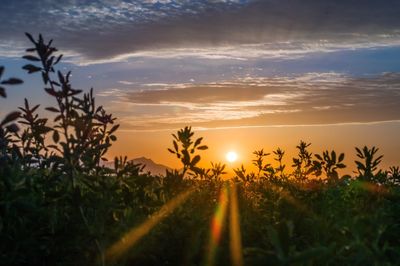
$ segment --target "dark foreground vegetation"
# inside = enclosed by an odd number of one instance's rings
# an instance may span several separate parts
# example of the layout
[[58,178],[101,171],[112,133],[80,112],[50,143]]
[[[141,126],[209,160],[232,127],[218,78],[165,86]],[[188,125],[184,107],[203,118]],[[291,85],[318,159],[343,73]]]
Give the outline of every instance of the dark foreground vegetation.
[[[45,108],[54,120],[50,122],[37,114],[38,106],[26,101],[19,111],[10,113],[1,121],[0,132],[0,265],[260,265],[398,265],[400,261],[400,206],[399,167],[391,167],[387,172],[379,169],[382,157],[374,146],[355,149],[359,160],[355,162],[358,172],[351,176],[341,176],[338,171],[346,167],[343,163],[344,155],[329,150],[317,155],[309,152],[310,143],[300,142],[297,155],[293,160],[293,171],[289,172],[283,163],[284,151],[278,149],[269,155],[262,150],[255,152],[254,164],[258,170],[249,174],[244,168],[236,169],[234,178],[228,181],[222,179],[226,166],[213,163],[211,170],[197,167],[200,160],[199,153],[207,149],[200,138],[196,139],[189,126],[173,134],[173,146],[168,150],[182,162],[182,169],[157,176],[141,173],[141,167],[121,157],[114,160],[115,169],[103,168],[101,161],[116,138],[114,134],[118,128],[113,117],[100,106],[96,106],[92,91],[85,93],[72,87],[69,80],[70,73],[61,73],[55,69],[62,56],[54,56],[56,50],[40,36],[37,41],[27,34],[34,46],[24,58],[31,62],[23,67],[27,72],[41,75],[46,93],[54,98],[54,106]],[[18,78],[4,79],[4,68],[0,67],[0,97],[6,97],[5,87],[22,83]]]

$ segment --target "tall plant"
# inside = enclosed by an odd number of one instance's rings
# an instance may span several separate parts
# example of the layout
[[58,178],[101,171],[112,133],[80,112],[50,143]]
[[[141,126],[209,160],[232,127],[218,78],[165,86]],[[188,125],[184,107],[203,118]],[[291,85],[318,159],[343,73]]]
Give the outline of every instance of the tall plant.
[[52,159],[61,167],[62,171],[70,177],[74,185],[74,177],[82,173],[98,172],[100,167],[100,161],[116,138],[114,134],[120,125],[113,125],[115,120],[112,115],[107,113],[102,106],[96,106],[92,88],[88,93],[82,93],[82,90],[73,88],[70,81],[71,72],[63,73],[55,68],[62,58],[62,55],[55,55],[57,49],[52,46],[52,39],[47,44],[40,34],[36,41],[30,34],[26,33],[27,36],[34,45],[34,47],[26,50],[29,54],[22,57],[31,62],[23,67],[29,74],[36,73],[40,73],[44,84],[46,93],[55,99],[56,105],[44,108],[55,115],[52,133],[52,137],[54,144],[47,146],[57,152]]

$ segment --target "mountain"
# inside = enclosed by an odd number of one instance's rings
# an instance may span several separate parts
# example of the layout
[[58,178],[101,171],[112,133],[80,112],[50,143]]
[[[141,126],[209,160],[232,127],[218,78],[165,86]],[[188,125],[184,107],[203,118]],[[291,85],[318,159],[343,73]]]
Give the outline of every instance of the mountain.
[[[164,165],[156,163],[152,160],[148,158],[144,157],[140,157],[131,160],[133,163],[138,164],[145,165],[145,166],[142,171],[142,173],[146,173],[149,172],[153,175],[165,175],[167,169],[172,171],[172,169]],[[103,162],[104,166],[110,168],[114,168],[114,161],[110,161],[106,162]]]
[[131,160],[136,164],[138,164],[145,165],[145,166],[142,172],[146,173],[149,172],[154,175],[165,175],[167,169],[168,170],[172,170],[172,169],[164,165],[156,163],[152,160],[148,158],[142,157]]

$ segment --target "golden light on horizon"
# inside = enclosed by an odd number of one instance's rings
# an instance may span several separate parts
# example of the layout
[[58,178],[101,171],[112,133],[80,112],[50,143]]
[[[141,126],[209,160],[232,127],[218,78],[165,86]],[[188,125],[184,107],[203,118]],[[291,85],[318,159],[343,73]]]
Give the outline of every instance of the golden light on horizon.
[[236,152],[234,151],[229,151],[226,155],[226,160],[231,163],[235,162],[238,158],[238,156]]

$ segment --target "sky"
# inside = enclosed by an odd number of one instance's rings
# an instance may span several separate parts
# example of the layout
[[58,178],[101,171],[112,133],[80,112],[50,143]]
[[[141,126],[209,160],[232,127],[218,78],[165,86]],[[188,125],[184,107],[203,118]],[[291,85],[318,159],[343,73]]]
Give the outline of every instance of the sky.
[[64,71],[72,70],[72,84],[77,88],[87,90],[93,87],[99,103],[116,116],[121,125],[119,140],[108,154],[110,158],[116,155],[127,155],[131,158],[144,156],[173,167],[179,167],[178,161],[165,150],[171,145],[171,133],[187,125],[191,125],[211,148],[203,155],[204,162],[215,161],[225,162],[224,156],[230,149],[239,152],[239,161],[232,168],[241,163],[250,164],[252,151],[263,148],[269,151],[278,147],[286,149],[289,156],[293,155],[296,144],[301,140],[313,143],[311,150],[318,154],[327,148],[346,153],[346,162],[350,168],[354,167],[354,147],[366,145],[380,147],[380,152],[385,155],[383,166],[398,165],[400,160],[398,134],[400,127],[400,14],[400,2],[396,0],[262,0],[142,0],[67,0],[61,1],[39,0],[3,0],[0,9],[0,65],[6,66],[6,73],[25,79],[25,85],[8,89],[8,99],[1,102],[0,115],[22,105],[24,96],[46,108],[51,100],[45,93],[39,77],[25,74],[20,68],[26,63],[21,57],[30,45],[23,32],[43,33],[45,39],[54,39],[54,44],[65,56],[60,68]]

